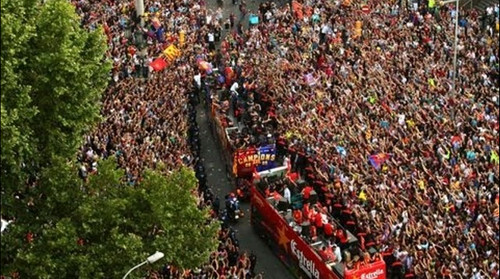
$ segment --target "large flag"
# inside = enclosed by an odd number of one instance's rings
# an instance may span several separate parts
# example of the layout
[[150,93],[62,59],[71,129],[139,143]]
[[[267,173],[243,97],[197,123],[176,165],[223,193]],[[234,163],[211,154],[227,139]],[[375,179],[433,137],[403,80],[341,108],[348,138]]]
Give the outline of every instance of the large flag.
[[180,50],[175,46],[174,45],[170,45],[170,46],[166,48],[163,52],[163,53],[169,61],[172,61],[179,57],[181,54]]
[[160,57],[151,62],[150,65],[155,71],[160,71],[167,67],[167,63],[164,59]]
[[369,156],[369,160],[371,164],[375,169],[380,170],[381,167],[384,162],[391,158],[391,155],[387,153],[383,153],[382,152],[372,155]]

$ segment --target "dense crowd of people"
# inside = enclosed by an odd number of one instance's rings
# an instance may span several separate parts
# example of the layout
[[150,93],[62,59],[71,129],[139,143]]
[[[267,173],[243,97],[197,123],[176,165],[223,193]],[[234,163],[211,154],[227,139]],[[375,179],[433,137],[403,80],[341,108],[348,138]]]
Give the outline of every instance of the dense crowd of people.
[[[146,2],[147,10],[154,15],[146,18],[145,28],[141,28],[139,19],[135,16],[133,2],[125,1],[100,1],[99,5],[91,1],[74,1],[78,12],[82,16],[83,24],[92,29],[98,24],[102,25],[108,37],[109,55],[113,62],[112,83],[104,96],[102,114],[106,117],[93,134],[88,136],[81,155],[82,167],[82,176],[95,171],[97,160],[115,155],[120,166],[126,169],[128,181],[132,184],[137,182],[143,169],[147,167],[152,168],[161,162],[166,165],[164,169],[171,170],[185,164],[192,165],[193,157],[189,150],[186,138],[188,126],[187,110],[188,96],[192,83],[189,77],[194,72],[187,58],[181,57],[168,69],[158,73],[150,71],[149,65],[153,58],[159,56],[166,47],[174,42],[180,30],[191,31],[190,18],[193,11],[188,13],[188,7],[180,2]],[[156,33],[151,32],[157,21],[161,22]],[[169,14],[176,14],[175,21],[166,20]],[[190,42],[193,38],[188,35],[186,40]]]
[[238,241],[235,237],[235,232],[230,228],[223,228],[219,233],[219,245],[217,250],[211,254],[209,263],[205,264],[204,266],[194,270],[180,270],[170,265],[165,265],[161,271],[151,274],[150,278],[154,279],[165,278],[188,278],[192,279],[211,278],[262,278],[262,274],[253,275],[256,274],[254,270],[256,263],[256,258],[254,254],[247,255],[246,252],[240,252]]
[[[139,181],[142,169],[163,164],[168,172],[184,164],[200,170],[199,143],[188,125],[193,107],[189,101],[200,61],[213,61],[221,71],[220,84],[227,89],[221,97],[213,99],[223,113],[230,113],[246,128],[241,135],[232,135],[237,147],[257,146],[271,135],[276,141],[279,153],[286,154],[291,163],[291,171],[299,173],[316,192],[330,214],[349,221],[354,233],[365,243],[390,256],[390,276],[409,274],[424,278],[474,277],[478,278],[499,277],[498,156],[498,77],[498,5],[481,13],[474,10],[460,10],[457,73],[453,67],[454,45],[454,22],[457,12],[453,6],[431,7],[425,0],[402,6],[399,1],[368,1],[369,11],[364,14],[361,1],[336,1],[308,0],[281,7],[269,3],[261,5],[258,14],[261,22],[247,30],[236,24],[234,15],[225,20],[220,10],[208,11],[202,1],[146,1],[145,27],[141,27],[131,1],[73,1],[84,25],[93,30],[102,24],[108,37],[109,57],[113,59],[112,83],[105,95],[103,108],[104,122],[87,139],[80,156],[82,179],[97,171],[98,159],[114,156],[127,172],[127,179],[131,185]],[[245,254],[234,256],[238,245],[225,227],[221,232],[221,246],[209,264],[197,271],[190,271],[186,278],[198,278],[195,273],[244,278],[254,266]],[[179,30],[185,30],[186,41],[181,49],[182,55],[161,72],[151,72],[148,66],[170,44],[179,44]],[[216,40],[221,39],[221,29],[230,24],[238,29],[223,40],[219,54],[214,52]],[[200,182],[200,198],[205,196],[208,190],[203,175],[197,172]]]
[[[140,181],[142,171],[146,168],[161,168],[168,172],[172,171],[184,165],[194,168],[199,184],[197,195],[200,208],[209,207],[213,208],[213,218],[219,218],[218,208],[214,206],[217,200],[206,180],[206,173],[200,155],[199,129],[196,122],[196,106],[199,100],[193,76],[198,73],[197,59],[208,59],[207,52],[215,47],[214,43],[219,40],[222,23],[221,10],[211,11],[206,8],[204,1],[145,1],[145,14],[142,20],[135,15],[134,1],[106,0],[98,1],[74,0],[73,3],[82,19],[82,25],[92,30],[102,26],[107,37],[109,49],[107,54],[114,64],[110,77],[111,83],[104,95],[102,113],[104,120],[94,132],[87,136],[78,158],[81,164],[79,173],[83,180],[98,171],[98,161],[104,158],[115,157],[119,165],[125,169],[127,182],[132,186]],[[196,270],[181,270],[168,264],[161,271],[151,271],[150,278],[256,278],[262,276],[255,273],[256,256],[240,251],[235,231],[229,226],[221,222],[218,250],[211,255],[210,262]],[[155,59],[162,56],[163,51],[170,45],[175,45],[182,53],[177,59],[169,61],[166,70],[155,72],[150,65]],[[185,33],[185,42],[180,41],[180,31]]]
[[223,43],[218,62],[218,69],[231,68],[230,75],[223,71],[226,92],[214,100],[222,113],[233,113],[245,127],[240,146],[258,143],[258,138],[269,133],[276,137],[278,146],[290,159],[293,172],[298,172],[318,193],[320,201],[334,214],[336,206],[354,222],[354,233],[364,241],[392,259],[388,263],[391,276],[414,275],[421,278],[494,278],[499,276],[498,171],[499,86],[498,5],[481,12],[474,10],[461,10],[458,17],[457,73],[453,67],[454,45],[454,21],[458,12],[452,5],[432,6],[426,1],[410,2],[402,8],[399,1],[367,1],[368,9],[359,1],[336,1],[306,0],[280,8],[262,4],[259,14],[262,22],[246,31],[231,34]]

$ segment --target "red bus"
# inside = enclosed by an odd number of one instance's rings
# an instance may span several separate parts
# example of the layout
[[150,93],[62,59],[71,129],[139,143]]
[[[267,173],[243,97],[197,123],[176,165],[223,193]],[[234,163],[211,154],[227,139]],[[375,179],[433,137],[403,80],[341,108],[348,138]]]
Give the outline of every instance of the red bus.
[[[381,259],[365,263],[352,268],[347,268],[346,261],[336,262],[331,262],[325,261],[320,257],[319,250],[322,246],[327,245],[326,241],[319,238],[313,241],[298,233],[297,227],[292,227],[290,212],[284,211],[279,211],[280,207],[273,201],[274,197],[266,197],[265,193],[260,187],[253,185],[251,191],[251,223],[256,232],[266,241],[273,251],[290,270],[298,278],[331,279],[386,279],[386,269],[385,262]],[[357,239],[353,235],[349,233],[349,243],[352,247],[358,245]]]
[[[266,197],[266,193],[254,185],[251,189],[251,212],[250,216],[253,227],[260,236],[265,239],[273,251],[293,273],[298,278],[331,279],[386,279],[386,265],[382,259],[363,263],[362,265],[355,264],[352,269],[344,256],[342,262],[329,262],[322,259],[319,254],[319,249],[329,244],[325,239],[315,239],[314,241],[298,232],[297,228],[291,226],[289,212],[282,210],[272,201],[273,197]],[[229,134],[239,130],[236,126],[230,124],[226,116],[218,113],[216,107],[212,104],[211,117],[211,125],[213,132],[219,138],[227,171],[233,174],[235,178],[243,178],[252,181],[255,168],[260,165],[274,164],[275,157],[273,148],[265,147],[261,148],[250,148],[238,149],[233,146]],[[283,176],[289,171],[285,165],[258,173],[260,177],[270,177]],[[359,245],[357,238],[346,229],[348,247],[341,252],[356,250]],[[332,223],[337,221],[330,217]],[[342,227],[337,222],[336,227]]]

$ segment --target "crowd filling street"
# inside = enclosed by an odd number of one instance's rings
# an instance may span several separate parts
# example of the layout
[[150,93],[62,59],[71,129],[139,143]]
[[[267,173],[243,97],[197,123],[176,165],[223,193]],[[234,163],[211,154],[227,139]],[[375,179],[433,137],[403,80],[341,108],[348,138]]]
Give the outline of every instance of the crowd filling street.
[[[195,108],[204,93],[210,78],[216,81],[207,102],[213,102],[219,113],[227,115],[226,125],[243,125],[243,132],[230,136],[238,148],[257,147],[264,143],[275,142],[280,156],[289,162],[290,170],[307,182],[302,186],[291,183],[287,189],[293,193],[314,190],[325,210],[361,240],[363,250],[375,249],[386,261],[389,277],[398,278],[498,278],[499,274],[499,144],[499,9],[498,5],[479,11],[471,9],[457,11],[453,5],[440,6],[431,1],[337,1],[315,0],[295,1],[281,7],[270,2],[262,4],[257,11],[247,11],[244,0],[237,1],[241,12],[225,18],[221,9],[209,9],[204,1],[157,0],[145,2],[144,25],[136,15],[133,1],[107,0],[72,0],[84,26],[91,30],[102,26],[108,39],[108,57],[113,60],[111,83],[104,95],[102,113],[105,121],[87,138],[79,157],[82,180],[98,171],[98,160],[113,156],[126,171],[126,178],[131,186],[140,181],[142,169],[162,167],[167,173],[184,165],[193,167],[200,181],[198,194],[200,207],[212,206],[214,218],[219,218],[219,211],[200,158],[200,147]],[[255,278],[256,257],[240,250],[234,230],[224,225],[219,235],[220,245],[207,264],[196,270],[179,270],[171,265],[151,274],[151,278]],[[167,61],[166,68],[157,71],[150,66],[172,44],[181,52],[177,57]],[[240,20],[245,13],[252,13],[259,18],[246,29]],[[458,13],[458,45],[454,46],[454,29]],[[457,52],[457,73],[453,62],[455,48]],[[322,230],[325,224],[318,222],[317,229]],[[224,39],[221,34],[224,29],[229,33]]]

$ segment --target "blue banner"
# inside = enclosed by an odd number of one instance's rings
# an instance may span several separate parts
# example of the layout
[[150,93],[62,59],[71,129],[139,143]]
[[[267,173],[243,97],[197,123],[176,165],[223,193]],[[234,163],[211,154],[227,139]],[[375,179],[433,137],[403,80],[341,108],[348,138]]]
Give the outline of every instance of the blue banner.
[[266,170],[268,170],[275,167],[276,151],[275,145],[269,145],[258,148],[257,152],[259,159],[259,161],[257,165],[256,163],[256,168],[258,172]]

